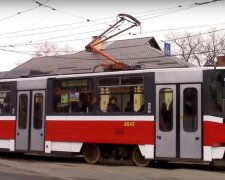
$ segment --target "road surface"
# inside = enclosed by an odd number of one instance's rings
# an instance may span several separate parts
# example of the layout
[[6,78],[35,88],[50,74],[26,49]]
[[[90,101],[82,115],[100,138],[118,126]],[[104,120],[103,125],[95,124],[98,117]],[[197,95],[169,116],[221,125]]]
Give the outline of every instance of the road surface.
[[207,164],[176,163],[169,163],[163,166],[145,167],[147,168],[133,166],[130,162],[104,161],[97,165],[90,165],[85,163],[82,158],[70,158],[54,157],[32,156],[21,156],[0,154],[0,179],[15,180],[21,179],[26,180],[30,179],[34,180],[38,179],[45,180],[121,180],[119,179],[126,180],[191,180],[225,180],[225,166],[221,166],[213,167]]

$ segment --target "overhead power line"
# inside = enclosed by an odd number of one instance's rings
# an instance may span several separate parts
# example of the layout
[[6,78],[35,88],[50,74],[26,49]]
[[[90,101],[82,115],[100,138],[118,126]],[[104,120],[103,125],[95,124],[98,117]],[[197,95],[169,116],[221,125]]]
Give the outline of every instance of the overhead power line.
[[[48,41],[54,39],[66,37],[70,37],[73,36],[87,33],[100,31],[101,30],[98,30],[94,31],[90,31],[83,33],[85,32],[75,34],[67,35],[63,36],[53,37],[46,39],[36,40],[32,40],[25,42],[19,43],[15,43],[8,45],[1,46],[1,47],[5,47],[10,46],[10,47],[14,46],[18,46],[31,44],[37,42],[35,43],[42,41]],[[45,32],[35,33],[19,35],[4,37],[0,38],[1,39],[7,38],[22,37],[32,35],[42,34],[56,32],[67,30],[69,30],[69,28],[67,29],[58,30]],[[216,0],[215,0],[213,1],[209,1],[201,3],[195,3],[194,5],[178,6],[179,8],[181,7],[185,7],[192,8],[192,6],[196,7],[197,6],[214,2],[216,2]],[[50,8],[55,10],[55,8],[40,3],[36,1],[36,3],[40,6],[42,6]],[[169,9],[176,9],[174,8],[166,8],[165,10],[167,11]],[[130,33],[130,35],[136,35],[131,33]],[[145,32],[144,34],[148,33],[149,32]],[[150,17],[152,18],[156,17],[155,15],[154,17]],[[221,0],[217,0],[218,1],[223,1]],[[162,15],[166,15],[164,14],[159,14]],[[182,10],[184,9],[181,9],[178,11]],[[161,10],[157,11],[160,12],[160,11]],[[83,26],[86,27],[88,26]],[[69,41],[71,40],[66,40]],[[169,13],[171,13],[170,11]],[[62,42],[61,40],[60,42]]]
[[[89,20],[94,22],[97,21],[111,19],[115,19],[115,17],[110,17],[95,19],[92,20],[92,19],[82,17],[70,14],[71,15],[75,17],[77,17],[84,20],[86,21],[84,21],[73,23],[62,24],[53,26],[49,26],[37,28],[29,29],[25,30],[17,31],[2,33],[0,35],[15,34],[32,31],[47,29],[60,27],[63,26],[63,27],[68,26],[82,24],[87,22],[86,20],[89,19]],[[144,14],[144,13],[146,14],[139,17],[141,17],[145,16],[154,15],[165,12],[168,12],[170,10],[175,10],[186,7],[190,7],[194,5],[198,4],[200,3],[194,3],[196,4],[184,5],[180,5],[172,7],[160,9],[150,10],[152,11],[136,12],[131,14],[133,15],[140,14]],[[38,6],[34,8],[37,8],[41,6],[48,7],[48,8],[56,10],[57,9],[50,6],[44,5],[51,0],[48,0],[47,2],[43,3],[41,3],[37,1],[35,3],[39,4],[38,5]],[[106,23],[106,24],[111,22],[103,22]],[[86,26],[82,26],[85,27],[90,26],[88,25]],[[149,17],[152,18],[154,17]],[[100,23],[102,23],[101,21]]]
[[[30,29],[18,31],[14,31],[10,32],[2,33],[0,35],[17,34],[20,33],[33,31],[46,29],[62,27],[74,25],[77,25],[82,24],[88,22],[86,21],[82,21],[80,22],[72,23],[62,24],[51,26],[49,26],[37,28]],[[179,6],[167,8],[161,9],[157,9],[149,11],[139,12],[132,13],[132,15],[138,14],[149,13],[156,12],[156,13],[160,12],[164,10],[168,10],[175,9],[179,7],[184,7],[186,6],[179,5]],[[105,18],[93,19],[93,21],[98,21],[102,20],[115,19],[115,17],[107,17]],[[85,27],[90,26],[88,25],[86,26],[82,26]],[[103,22],[106,23],[111,23],[109,22]],[[85,18],[84,18],[85,20],[87,19]],[[38,7],[40,7],[39,5]]]
[[[154,18],[160,16],[165,15],[169,13],[173,13],[178,11],[176,9],[179,9],[179,11],[185,9],[180,9],[178,8],[190,7],[195,6],[195,7],[200,5],[202,4],[206,4],[206,2],[202,3],[197,3],[189,5],[184,5],[186,6],[180,5],[175,7],[169,8],[160,9],[151,11],[151,12],[152,13],[140,16],[141,17],[145,16],[154,15],[160,13],[160,14],[156,16],[150,17],[144,19],[142,20]],[[64,24],[62,25],[52,26],[40,28],[33,29],[21,31],[9,32],[0,34],[1,37],[1,35],[12,34],[16,33],[17,35],[13,36],[4,37],[0,38],[0,39],[7,38],[20,37],[33,35],[40,34],[50,33],[52,32],[50,31],[44,32],[34,33],[28,34],[18,35],[18,33],[21,33],[30,31],[41,30],[47,28],[53,28],[61,26],[69,25],[73,25],[83,23],[85,22],[79,22],[77,23]],[[56,10],[56,8],[51,7],[37,1],[34,2],[38,4],[38,7],[42,6],[45,7],[49,8],[53,10]],[[53,32],[59,32],[65,30],[69,30],[69,28],[61,30],[57,30],[51,31]],[[146,12],[132,13],[134,14],[149,13],[150,11],[144,11]],[[78,17],[82,19],[87,19],[82,17],[74,15],[74,16]],[[77,28],[87,27],[90,25],[78,27]],[[92,20],[92,21],[97,22],[97,20],[102,20],[100,19]],[[99,24],[112,23],[110,22],[103,22],[105,23],[101,23]],[[174,8],[176,11],[169,12],[171,11],[169,10],[174,10]],[[208,4],[211,1],[207,1]],[[109,19],[107,18],[101,18],[104,19]],[[48,0],[46,3],[49,2]],[[212,1],[215,2],[217,1]],[[73,29],[75,28],[70,28]],[[111,18],[110,16],[109,18]],[[197,4],[199,5],[196,5]],[[161,14],[162,13],[164,14]]]
[[213,33],[223,31],[225,30],[225,28],[221,29],[210,31],[203,33],[199,33],[191,35],[187,37],[188,36],[176,38],[172,39],[169,39],[165,41],[160,41],[162,42],[175,41],[175,40],[184,39],[190,37],[192,37],[202,35]]
[[[41,39],[43,40],[31,41],[33,42],[27,42],[12,44],[4,45],[0,45],[0,47],[5,47],[3,48],[10,47],[16,47],[32,45],[37,44],[44,44],[45,42],[38,43],[38,42],[46,40],[46,41],[49,39],[43,39],[45,40]],[[65,40],[51,41],[47,41],[50,43],[57,43],[73,41],[80,41],[84,40],[91,39],[91,37],[87,38],[81,38]],[[215,32],[225,31],[225,28],[221,28],[223,29],[219,29],[211,31],[204,32],[198,33],[193,34],[188,37],[193,37],[195,36],[209,34]],[[176,40],[183,39],[187,38],[187,36],[182,36],[184,37],[175,38],[173,39],[163,40],[159,41],[162,43],[163,42],[173,41]],[[77,34],[72,34],[70,35],[57,37],[51,38],[53,39],[65,37],[70,37],[74,35],[79,35]],[[145,32],[143,33],[145,34],[152,33],[152,31],[147,31]],[[127,46],[125,47],[119,47],[121,48],[134,47],[136,46]],[[118,35],[121,36],[126,36],[130,34],[125,34],[123,35]],[[118,49],[116,48],[109,48],[112,49]],[[83,32],[84,34],[87,32]],[[99,31],[101,31],[100,29]],[[93,32],[95,32],[94,30]],[[131,33],[130,35],[132,35]]]
[[65,35],[61,36],[53,37],[45,39],[41,39],[37,40],[24,42],[15,44],[5,45],[0,46],[1,47],[5,47],[9,46],[10,47],[14,47],[23,45],[32,44],[30,43],[34,44],[38,42],[52,40],[52,39],[56,39],[68,37],[75,36],[88,33],[101,31],[104,29],[97,29],[99,30],[95,30],[86,32],[82,32],[74,34]]
[[99,21],[83,17],[69,13],[58,9],[59,8],[55,8],[51,6],[43,4],[37,1],[34,2],[38,4],[41,6],[49,8],[54,11],[60,12],[60,13],[74,17],[85,20],[88,22],[93,21],[91,22],[95,22],[99,24],[104,24],[106,23],[99,22]]
[[[70,28],[67,28],[55,30],[40,32],[25,34],[17,35],[19,34],[15,35],[9,36],[4,37],[0,37],[0,39],[8,39],[21,37],[34,36],[44,34],[49,34],[65,31],[76,29],[80,29],[85,27],[89,27],[91,25],[86,26],[88,25],[84,26]],[[90,31],[86,32],[88,31],[85,32],[88,33],[92,31]],[[77,33],[78,35],[81,33]],[[0,35],[1,36],[1,33]]]
[[[14,17],[22,14],[33,10],[38,8],[41,6],[36,6],[22,11],[17,12],[17,13],[1,19],[0,18],[0,22],[6,20],[10,19]],[[51,0],[49,0],[44,3],[42,4],[45,4]]]
[[[1,33],[0,36],[2,35],[15,34],[26,32],[35,31],[39,30],[38,31],[40,30],[53,28],[62,27],[74,25],[81,24],[85,22],[76,22],[78,23],[73,23],[63,24],[52,26],[43,27],[39,28],[27,29],[28,30],[14,31],[5,33]],[[86,25],[85,27],[87,27]]]
[[154,18],[170,14],[175,13],[177,12],[186,10],[198,7],[204,5],[213,3],[221,1],[225,1],[223,0],[210,0],[212,1],[207,1],[199,3],[195,3],[191,5],[187,5],[185,8],[179,9],[172,11],[171,11],[164,13],[154,16],[145,18],[143,19],[139,19],[142,21],[148,20]]

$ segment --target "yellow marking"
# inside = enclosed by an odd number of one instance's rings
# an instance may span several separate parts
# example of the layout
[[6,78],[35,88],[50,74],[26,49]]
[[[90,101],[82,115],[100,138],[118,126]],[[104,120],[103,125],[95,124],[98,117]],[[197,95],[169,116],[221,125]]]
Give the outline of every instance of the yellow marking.
[[135,122],[131,121],[133,122],[126,122],[128,121],[124,122],[124,126],[127,127],[134,127],[135,126]]

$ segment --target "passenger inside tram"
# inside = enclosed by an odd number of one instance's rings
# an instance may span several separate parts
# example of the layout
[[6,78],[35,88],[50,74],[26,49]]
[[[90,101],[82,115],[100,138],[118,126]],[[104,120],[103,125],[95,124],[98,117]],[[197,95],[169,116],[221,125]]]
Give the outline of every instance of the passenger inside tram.
[[[168,108],[167,109],[167,105],[166,103],[162,103],[161,107],[160,118],[159,126],[160,130],[165,131],[170,131],[172,128],[172,107]],[[172,103],[171,101],[170,105]]]
[[119,106],[117,104],[117,98],[113,96],[113,97],[110,98],[107,109],[107,112],[121,112],[121,110]]
[[92,98],[91,96],[88,102],[88,106],[87,109],[88,107],[88,112],[94,112],[92,111],[96,110],[100,112],[101,110],[99,105],[100,101],[100,97],[98,98],[92,96]]
[[7,113],[5,114],[11,113],[11,109],[10,100],[7,98],[5,98],[4,103],[2,106],[2,113]]
[[127,105],[124,110],[126,112],[134,112],[133,104],[132,101],[128,101],[127,104]]

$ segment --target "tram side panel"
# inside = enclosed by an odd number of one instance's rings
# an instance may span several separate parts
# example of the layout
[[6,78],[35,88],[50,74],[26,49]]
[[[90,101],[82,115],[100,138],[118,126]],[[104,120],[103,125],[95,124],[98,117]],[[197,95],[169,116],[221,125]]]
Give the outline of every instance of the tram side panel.
[[[75,85],[79,86],[78,81],[75,79],[57,81],[53,79],[48,81],[48,105],[46,121],[45,152],[50,153],[54,151],[80,152],[81,148],[84,143],[107,144],[135,145],[139,145],[143,151],[148,150],[145,157],[153,158],[154,144],[154,110],[153,106],[154,102],[154,73],[150,75],[140,75],[144,77],[144,112],[119,112],[115,113],[99,112],[97,108],[93,111],[82,113],[72,113],[69,109],[67,113],[63,112],[57,113],[53,112],[53,105],[56,105],[54,101],[54,96],[55,82],[60,83],[63,88],[58,89],[58,95],[60,92],[60,101],[67,99],[68,89],[69,83],[71,86]],[[98,96],[100,92],[99,87],[93,88],[94,96]],[[74,91],[74,95],[69,95],[69,98],[76,98],[75,86],[70,91],[70,92]],[[124,99],[122,99],[120,104],[123,104]],[[97,80],[92,79],[91,81],[96,82]],[[130,98],[130,94],[125,96]],[[132,77],[132,75],[126,75]],[[101,96],[107,96],[108,94]]]
[[15,114],[16,110],[16,82],[3,82],[5,83],[0,83],[0,149],[8,151],[14,151],[15,149],[15,136],[16,116]]
[[217,159],[225,159],[225,120],[224,122],[225,115],[224,86],[225,70],[219,69],[215,70],[210,70],[204,71],[204,77],[203,92],[204,96],[203,101],[203,123],[204,135],[203,133],[204,138],[203,147],[204,155],[203,160],[207,161],[211,161]]

